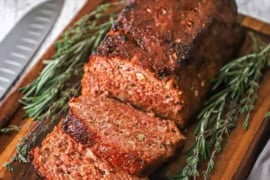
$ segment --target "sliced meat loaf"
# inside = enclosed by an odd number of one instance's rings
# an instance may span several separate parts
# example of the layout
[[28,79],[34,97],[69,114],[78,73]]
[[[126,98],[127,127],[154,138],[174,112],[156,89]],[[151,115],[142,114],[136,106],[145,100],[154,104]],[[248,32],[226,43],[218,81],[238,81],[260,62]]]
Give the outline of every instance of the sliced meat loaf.
[[120,168],[133,175],[142,176],[148,175],[170,157],[173,155],[177,147],[181,145],[184,138],[173,121],[169,121],[154,117],[141,111],[139,111],[130,106],[109,98],[102,96],[97,97],[85,96],[78,98],[74,98],[69,102],[70,110],[69,115],[63,125],[65,132],[76,138],[79,142],[90,147],[96,155],[110,162]]
[[61,126],[57,126],[43,141],[41,147],[34,148],[30,152],[30,156],[32,160],[32,164],[39,174],[39,175],[45,179],[52,180],[79,179],[100,180],[138,180],[142,178],[132,176],[123,171],[116,168],[112,166],[107,162],[95,156],[91,150],[91,149],[84,146],[78,143],[65,133],[64,132]]
[[97,95],[105,93],[124,102],[128,102],[137,107],[145,111],[153,112],[160,116],[175,120],[182,128],[187,121],[201,105],[209,87],[209,83],[216,75],[222,65],[227,61],[233,57],[241,44],[243,38],[243,34],[241,30],[236,24],[236,19],[237,15],[234,0],[224,0],[220,1],[212,0],[195,1],[165,0],[154,1],[154,0],[145,1],[141,0],[130,0],[108,34],[95,53],[90,57],[90,61],[85,67],[85,74],[82,81],[82,94],[88,94]]

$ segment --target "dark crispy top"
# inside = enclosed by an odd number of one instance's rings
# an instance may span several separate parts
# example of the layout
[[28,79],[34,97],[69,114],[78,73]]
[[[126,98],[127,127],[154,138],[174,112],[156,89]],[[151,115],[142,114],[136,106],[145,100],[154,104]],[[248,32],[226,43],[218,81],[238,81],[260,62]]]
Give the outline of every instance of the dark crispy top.
[[[220,2],[213,0],[202,0],[198,1],[182,0],[130,0],[113,26],[110,32],[97,50],[96,54],[110,56],[117,56],[128,59],[134,63],[152,71],[159,77],[175,74],[176,71],[180,69],[181,65],[187,61],[189,61],[191,52],[194,47],[194,41],[199,37],[198,35],[207,29],[215,19],[223,19],[222,15],[225,14],[219,12],[224,6],[224,4],[228,4],[232,2],[231,0],[227,0]],[[230,13],[227,13],[226,20],[222,20],[223,23],[234,21],[235,17],[230,8]]]

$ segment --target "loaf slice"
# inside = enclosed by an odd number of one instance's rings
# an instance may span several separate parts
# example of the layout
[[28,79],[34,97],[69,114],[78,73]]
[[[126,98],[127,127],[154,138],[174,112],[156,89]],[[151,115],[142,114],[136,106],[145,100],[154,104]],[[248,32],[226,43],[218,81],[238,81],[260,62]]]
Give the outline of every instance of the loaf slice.
[[82,81],[82,94],[87,94],[98,95],[104,93],[109,96],[131,104],[136,107],[148,112],[153,112],[159,116],[175,120],[182,128],[201,105],[208,90],[210,81],[214,78],[222,65],[234,56],[241,44],[243,37],[243,33],[236,23],[237,14],[235,4],[233,0],[226,0],[218,1],[214,0],[200,1],[161,0],[156,1],[130,0],[108,34],[95,53],[90,57],[90,61],[85,67],[85,74]]
[[89,96],[83,96],[79,98],[72,98],[69,104],[70,108],[70,112],[63,125],[65,132],[69,134],[81,143],[90,147],[97,156],[108,161],[132,175],[143,176],[148,175],[170,157],[174,154],[175,150],[179,147],[184,138],[179,131],[173,121],[168,121],[157,118],[143,112],[137,110],[130,106],[109,98],[102,96],[96,98]]
[[112,166],[107,162],[95,156],[91,150],[91,149],[84,146],[78,143],[63,131],[61,126],[57,126],[43,141],[41,147],[34,148],[30,152],[30,156],[34,167],[40,176],[45,179],[52,180],[79,179],[100,180],[137,180],[142,179],[127,174],[127,173]]

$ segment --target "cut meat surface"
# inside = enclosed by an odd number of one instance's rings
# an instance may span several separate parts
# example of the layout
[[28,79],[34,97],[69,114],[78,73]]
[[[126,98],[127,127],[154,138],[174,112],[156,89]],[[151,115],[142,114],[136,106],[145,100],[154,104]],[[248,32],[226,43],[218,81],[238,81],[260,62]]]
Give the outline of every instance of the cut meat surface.
[[130,106],[109,98],[102,96],[96,97],[86,96],[82,96],[79,98],[73,98],[70,102],[70,113],[63,125],[64,131],[75,138],[81,143],[90,147],[97,156],[108,161],[120,168],[133,175],[146,176],[159,166],[170,157],[174,154],[175,150],[180,146],[182,141],[184,138],[173,121],[169,121],[154,117]]
[[138,108],[147,112],[154,112],[156,115],[174,120],[180,127],[184,126],[201,105],[208,90],[210,81],[214,78],[222,65],[234,56],[243,39],[243,33],[236,23],[237,11],[233,0],[224,0],[220,1],[212,0],[195,1],[163,0],[156,1],[152,0],[147,1],[139,0],[129,0],[126,6],[108,34],[95,53],[90,57],[90,61],[85,67],[85,74],[82,81],[82,95],[98,95],[104,93],[111,97],[127,102]]
[[39,147],[35,148],[30,151],[30,156],[32,160],[32,163],[39,175],[45,179],[52,180],[82,179],[97,180],[137,180],[142,179],[130,175],[123,171],[116,168],[112,166],[107,162],[102,160],[94,155],[92,151],[88,148],[80,144],[79,144],[63,131],[62,126],[58,126],[44,139],[40,148]]
[[191,0],[128,0],[127,4],[105,38],[95,52],[91,55],[89,63],[85,67],[85,73],[82,80],[82,93],[80,97],[71,99],[69,105],[69,114],[66,119],[47,136],[40,147],[31,149],[32,163],[39,174],[47,179],[110,179],[122,180],[137,179],[147,176],[174,155],[175,151],[181,146],[184,138],[177,126],[183,128],[200,107],[210,86],[210,81],[214,79],[222,65],[235,56],[242,42],[244,34],[236,23],[237,13],[234,0]]

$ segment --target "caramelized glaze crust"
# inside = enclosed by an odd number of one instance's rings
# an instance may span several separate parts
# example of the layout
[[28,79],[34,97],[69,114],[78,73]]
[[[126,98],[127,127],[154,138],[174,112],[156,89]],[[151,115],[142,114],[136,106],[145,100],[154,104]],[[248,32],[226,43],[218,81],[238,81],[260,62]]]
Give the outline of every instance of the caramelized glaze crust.
[[220,1],[212,0],[191,1],[173,0],[151,0],[147,1],[139,0],[129,0],[128,3],[104,40],[90,59],[89,63],[85,67],[85,73],[82,83],[82,93],[87,94],[98,95],[104,93],[110,96],[131,104],[147,112],[153,112],[159,116],[175,120],[177,124],[183,127],[194,113],[200,107],[208,89],[210,81],[214,78],[222,65],[229,60],[234,57],[243,38],[242,30],[237,26],[236,21],[237,14],[235,5],[233,0],[224,0]]

